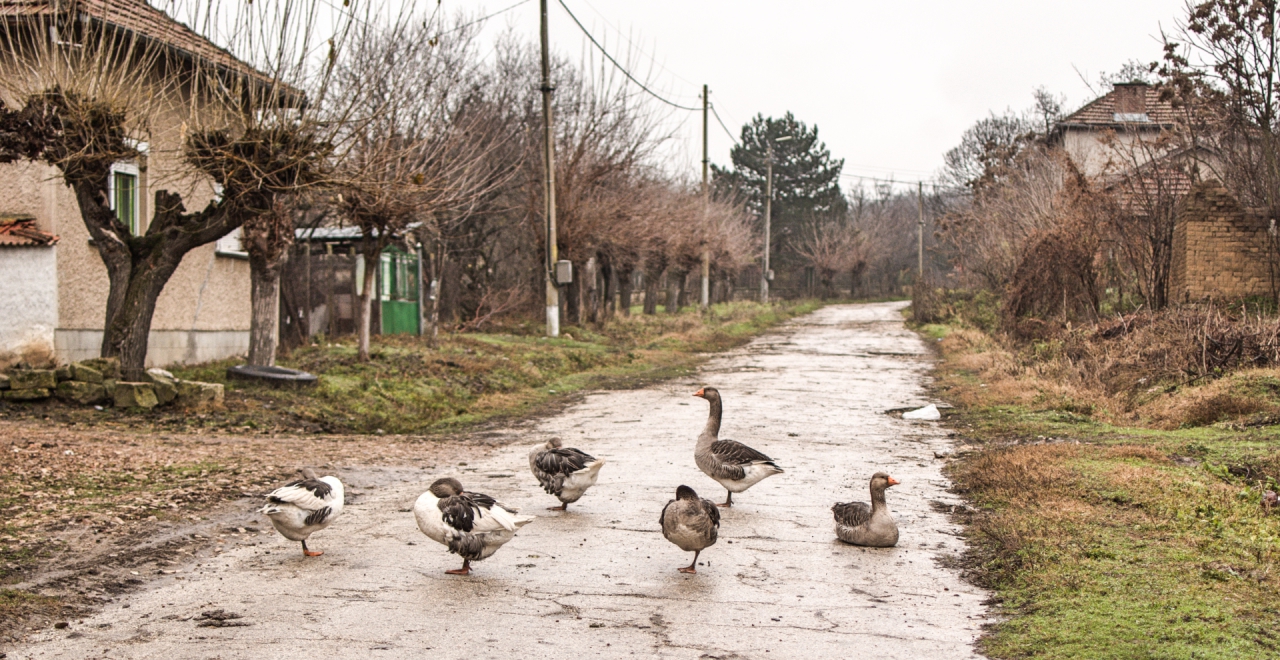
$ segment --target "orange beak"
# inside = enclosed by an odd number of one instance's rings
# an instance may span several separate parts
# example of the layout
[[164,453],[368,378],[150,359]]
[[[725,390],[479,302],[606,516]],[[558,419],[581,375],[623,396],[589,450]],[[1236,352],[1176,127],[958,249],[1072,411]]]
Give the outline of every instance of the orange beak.
[[897,480],[889,476],[888,481],[888,486],[892,486],[900,484],[901,483]]
[[705,388],[701,388],[691,396],[700,397],[704,396],[705,390]]

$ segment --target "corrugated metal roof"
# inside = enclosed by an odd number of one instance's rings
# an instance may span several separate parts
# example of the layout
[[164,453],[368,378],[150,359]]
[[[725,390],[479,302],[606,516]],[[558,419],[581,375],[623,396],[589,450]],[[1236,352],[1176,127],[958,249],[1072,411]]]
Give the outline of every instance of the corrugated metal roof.
[[0,216],[0,247],[19,247],[52,246],[58,242],[59,237],[50,233],[35,229],[35,219],[29,216]]

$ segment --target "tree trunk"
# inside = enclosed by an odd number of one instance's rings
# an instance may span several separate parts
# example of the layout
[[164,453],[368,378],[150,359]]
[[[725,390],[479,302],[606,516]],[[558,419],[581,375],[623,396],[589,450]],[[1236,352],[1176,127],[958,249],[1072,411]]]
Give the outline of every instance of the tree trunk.
[[618,270],[616,274],[618,295],[618,304],[619,310],[623,316],[629,316],[631,312],[631,305],[633,282],[633,275],[634,271],[629,268]]
[[601,260],[600,267],[600,289],[602,293],[602,301],[601,305],[604,319],[609,319],[616,316],[618,308],[616,270],[608,258]]
[[662,271],[652,271],[646,270],[644,274],[644,297],[643,313],[647,315],[652,315],[656,314],[657,301],[659,292],[659,287]]
[[380,257],[381,249],[374,249],[370,258],[370,249],[364,249],[363,254],[365,265],[362,284],[363,288],[360,297],[360,305],[357,323],[358,339],[358,360],[367,362],[370,358],[372,305],[375,298],[375,279]]
[[431,280],[429,292],[430,304],[429,319],[430,323],[429,344],[432,348],[437,346],[441,300],[443,290],[442,281],[446,251],[443,242],[437,241],[431,261],[430,276]]
[[281,250],[276,256],[251,253],[249,259],[251,279],[251,302],[250,339],[248,357],[248,364],[260,366],[274,366],[279,342],[280,294],[280,283],[282,267],[287,260],[288,250]]
[[597,325],[600,321],[599,291],[598,286],[599,279],[598,274],[598,263],[594,257],[587,260],[582,273],[584,306],[587,319],[592,325]]
[[667,278],[666,313],[671,314],[678,313],[680,307],[679,302],[683,281],[687,273],[668,271]]
[[111,344],[104,346],[106,357],[114,356],[120,359],[122,379],[126,381],[141,381],[145,379],[145,364],[151,323],[158,297],[180,261],[181,255],[175,258],[156,255],[149,261],[147,268],[134,268],[116,316],[109,325],[107,332],[111,338]]

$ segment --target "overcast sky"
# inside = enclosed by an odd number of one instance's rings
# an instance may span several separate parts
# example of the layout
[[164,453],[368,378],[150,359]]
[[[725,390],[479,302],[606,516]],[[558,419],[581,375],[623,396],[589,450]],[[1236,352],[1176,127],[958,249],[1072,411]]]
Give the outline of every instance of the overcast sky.
[[[653,75],[657,89],[684,105],[697,105],[702,82],[711,85],[711,98],[734,134],[756,112],[777,117],[789,110],[800,120],[815,125],[834,156],[846,159],[846,173],[907,180],[931,177],[942,165],[942,154],[956,143],[963,130],[992,111],[1029,107],[1035,87],[1065,95],[1071,110],[1093,98],[1080,73],[1094,86],[1101,71],[1115,71],[1127,60],[1153,61],[1161,56],[1160,31],[1173,29],[1184,13],[1184,0],[1077,0],[1071,3],[1016,0],[819,1],[760,2],[755,0],[563,0],[580,20],[613,51],[623,51],[628,40],[657,62]],[[696,113],[675,111],[670,120],[682,122],[670,165],[698,170],[701,123]],[[553,48],[576,61],[582,53],[583,37],[556,0],[550,0],[550,31]],[[490,21],[487,30],[497,32],[509,24],[537,39],[538,0],[531,0]],[[444,6],[491,13],[512,5],[518,0],[445,0]],[[711,162],[727,164],[731,141],[712,119]]]

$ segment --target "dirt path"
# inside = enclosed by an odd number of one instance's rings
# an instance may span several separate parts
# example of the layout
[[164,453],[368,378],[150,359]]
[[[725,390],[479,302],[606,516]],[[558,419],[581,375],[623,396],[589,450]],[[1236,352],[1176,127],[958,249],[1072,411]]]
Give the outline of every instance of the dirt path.
[[[269,534],[166,576],[81,623],[40,633],[8,658],[260,658],[327,657],[564,658],[570,657],[771,658],[803,657],[968,658],[985,616],[984,594],[936,561],[961,551],[956,529],[930,502],[954,503],[933,452],[951,446],[943,431],[930,424],[912,425],[882,411],[921,403],[927,365],[921,340],[901,326],[900,303],[829,307],[713,360],[694,381],[672,382],[642,390],[594,394],[558,416],[505,432],[517,443],[474,462],[422,474],[421,479],[364,491],[332,528],[313,537],[311,547],[327,551],[323,558],[303,560],[295,544]],[[738,505],[724,513],[719,543],[705,552],[696,577],[676,573],[690,558],[661,537],[657,515],[678,484],[689,484],[707,498],[721,499],[725,492],[692,464],[693,442],[707,415],[706,403],[688,395],[705,382],[721,389],[726,409],[723,436],[744,441],[775,457],[787,470],[734,499]],[[446,475],[540,517],[466,579],[442,574],[459,561],[418,532],[408,507],[432,478]],[[557,436],[607,461],[598,485],[566,514],[541,511],[555,502],[540,491],[527,469],[527,446]],[[880,468],[902,482],[888,496],[902,533],[898,548],[869,550],[835,542],[829,508],[835,500],[866,499],[867,478]],[[200,627],[199,614],[216,608],[242,615],[233,627]],[[358,489],[369,471],[338,472]]]

